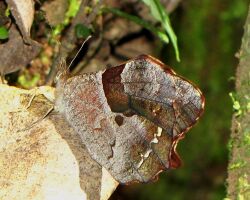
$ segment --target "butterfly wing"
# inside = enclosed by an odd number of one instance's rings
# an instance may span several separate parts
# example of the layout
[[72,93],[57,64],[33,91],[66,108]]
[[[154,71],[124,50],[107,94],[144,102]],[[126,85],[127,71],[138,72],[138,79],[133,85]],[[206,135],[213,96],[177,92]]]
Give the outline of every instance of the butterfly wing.
[[59,94],[57,100],[58,110],[65,116],[69,123],[80,136],[84,145],[86,146],[92,158],[109,171],[113,176],[117,180],[121,183],[142,182],[147,182],[153,179],[163,170],[170,168],[174,168],[180,166],[180,161],[175,151],[175,147],[179,138],[188,128],[192,126],[201,114],[203,107],[203,98],[200,92],[191,84],[175,74],[171,69],[163,69],[159,61],[151,59],[151,57],[143,56],[116,67],[93,74],[85,74],[80,76],[76,76],[66,80],[62,79],[63,83],[58,84],[57,91],[63,91],[63,93]]
[[[167,131],[167,133],[173,137],[179,137],[195,124],[203,112],[204,108],[204,98],[199,89],[191,83],[178,75],[171,69],[156,59],[145,54],[118,67],[117,68],[121,70],[109,69],[109,71],[116,71],[117,73],[104,72],[108,75],[104,75],[105,83],[104,89],[110,105],[115,112],[120,112],[129,109],[153,122]],[[117,109],[114,105],[118,105],[122,110]],[[122,96],[122,98],[115,98],[118,96]]]

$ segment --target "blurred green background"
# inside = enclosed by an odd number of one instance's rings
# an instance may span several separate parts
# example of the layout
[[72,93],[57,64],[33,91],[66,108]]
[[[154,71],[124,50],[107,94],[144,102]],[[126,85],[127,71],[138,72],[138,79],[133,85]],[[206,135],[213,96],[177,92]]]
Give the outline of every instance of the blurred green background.
[[234,76],[237,65],[237,60],[234,56],[240,47],[243,28],[247,13],[249,1],[245,0],[190,0],[182,2],[182,6],[179,7],[170,15],[172,24],[177,35],[181,58],[181,62],[177,64],[172,46],[168,45],[161,50],[162,61],[173,67],[176,72],[191,80],[201,88],[206,98],[206,103],[205,112],[198,125],[192,128],[184,140],[180,142],[177,149],[183,161],[183,166],[179,169],[162,173],[158,181],[154,183],[144,184],[139,184],[128,186],[120,186],[111,199],[175,200],[190,199],[205,200],[221,199],[225,198],[226,192],[226,187],[227,167],[229,155],[228,146],[230,131],[232,112],[232,104],[228,93],[234,90]]

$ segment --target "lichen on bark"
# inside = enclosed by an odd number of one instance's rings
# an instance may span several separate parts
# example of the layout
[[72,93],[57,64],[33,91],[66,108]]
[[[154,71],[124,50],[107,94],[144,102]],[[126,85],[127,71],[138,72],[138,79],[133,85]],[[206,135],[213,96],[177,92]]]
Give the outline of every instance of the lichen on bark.
[[234,96],[233,94],[233,100],[235,112],[232,119],[232,127],[231,138],[229,146],[230,150],[230,159],[228,167],[227,192],[227,199],[248,199],[250,195],[250,129],[250,8],[249,10],[244,29],[244,34],[242,40],[242,44],[240,49],[237,55],[239,59],[239,62],[236,73],[236,91]]

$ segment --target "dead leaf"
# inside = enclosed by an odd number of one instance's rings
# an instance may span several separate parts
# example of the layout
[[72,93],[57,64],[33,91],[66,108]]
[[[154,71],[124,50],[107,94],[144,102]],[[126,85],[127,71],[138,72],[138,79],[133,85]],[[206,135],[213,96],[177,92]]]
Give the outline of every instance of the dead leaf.
[[107,20],[106,24],[105,22],[104,33],[104,38],[111,41],[115,43],[120,39],[129,34],[135,33],[140,31],[141,30],[141,26],[138,25],[131,21],[126,20],[121,18],[115,18],[111,20]]
[[22,37],[16,27],[13,23],[9,31],[9,37],[8,41],[2,44],[0,44],[0,74],[4,75],[10,73],[14,72],[25,66],[35,57],[39,54],[41,47],[41,45],[35,41],[30,39],[30,43],[29,44],[25,44]]
[[42,9],[46,14],[45,15],[48,22],[51,26],[54,26],[59,24],[63,22],[68,8],[68,0],[54,0],[52,1],[47,1],[43,4]]
[[[45,119],[41,120],[47,110],[53,106],[53,102],[49,101],[45,96],[49,97],[50,101],[54,99],[54,92],[53,88],[47,87],[42,87],[31,91],[23,90],[1,84],[0,87],[0,186],[0,199],[5,200],[14,199],[39,199],[43,200],[48,199],[77,199],[82,200],[86,199],[95,200],[100,199],[107,200],[118,184],[105,169],[91,159],[89,155],[78,136],[66,122],[62,116],[52,113]],[[26,108],[33,94],[36,94],[29,108]],[[33,122],[37,122],[32,126]]]
[[140,37],[134,39],[129,42],[125,42],[125,43],[120,45],[116,47],[115,51],[117,55],[121,55],[121,56],[129,58],[135,57],[141,55],[142,52],[146,54],[148,54],[152,55],[154,52],[153,53],[154,48],[153,43],[150,43],[146,37]]
[[14,17],[17,25],[22,34],[24,41],[29,44],[31,42],[30,35],[30,30],[33,22],[34,16],[34,1],[32,0],[6,0],[6,2],[7,2],[12,14]]

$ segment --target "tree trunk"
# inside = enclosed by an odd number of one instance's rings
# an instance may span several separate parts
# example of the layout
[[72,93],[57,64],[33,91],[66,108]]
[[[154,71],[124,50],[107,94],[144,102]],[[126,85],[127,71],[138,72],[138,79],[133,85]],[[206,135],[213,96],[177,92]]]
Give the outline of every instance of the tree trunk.
[[244,29],[244,34],[242,40],[242,44],[239,52],[238,53],[239,62],[236,73],[236,93],[231,95],[233,102],[233,107],[235,110],[232,120],[232,128],[231,139],[229,145],[231,155],[228,167],[228,177],[227,181],[228,185],[227,190],[227,195],[229,199],[248,199],[250,196],[250,155],[250,8],[249,10]]

